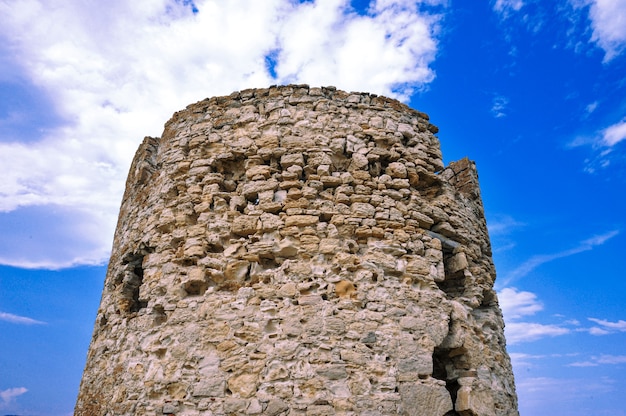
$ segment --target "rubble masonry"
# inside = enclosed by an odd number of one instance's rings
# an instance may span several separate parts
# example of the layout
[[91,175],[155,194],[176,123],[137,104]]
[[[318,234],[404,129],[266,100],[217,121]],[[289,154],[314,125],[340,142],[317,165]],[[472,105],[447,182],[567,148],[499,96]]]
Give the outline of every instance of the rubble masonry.
[[198,102],[173,115],[160,138],[147,137],[138,150],[129,173],[103,293],[75,411],[76,415],[433,415],[518,415],[514,382],[503,333],[504,324],[493,288],[495,274],[474,162],[464,159],[444,167],[435,128],[425,115],[394,100],[370,94],[294,85],[242,91]]

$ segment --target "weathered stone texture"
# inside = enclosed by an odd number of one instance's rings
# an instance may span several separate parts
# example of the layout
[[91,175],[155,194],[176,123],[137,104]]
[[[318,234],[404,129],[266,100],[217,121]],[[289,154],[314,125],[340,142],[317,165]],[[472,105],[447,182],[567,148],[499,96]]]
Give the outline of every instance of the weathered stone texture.
[[103,294],[76,407],[76,415],[482,415],[517,415],[517,403],[509,357],[506,353],[502,319],[493,288],[495,275],[474,163],[465,159],[444,168],[436,132],[427,116],[391,99],[368,94],[343,92],[331,87],[286,86],[243,91],[198,102],[173,115],[160,138],[146,138],[137,152],[129,174]]

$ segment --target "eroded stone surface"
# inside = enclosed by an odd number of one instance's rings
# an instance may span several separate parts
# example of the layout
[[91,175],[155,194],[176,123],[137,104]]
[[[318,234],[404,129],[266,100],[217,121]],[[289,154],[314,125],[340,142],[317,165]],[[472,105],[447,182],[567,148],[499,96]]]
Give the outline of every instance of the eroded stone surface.
[[474,163],[465,159],[444,168],[435,128],[424,115],[396,101],[374,95],[303,86],[288,86],[243,91],[194,103],[171,117],[161,138],[146,138],[137,152],[129,174],[103,294],[76,407],[76,415],[463,415],[517,415],[517,403],[509,358],[506,352],[502,316],[492,287],[495,275]]

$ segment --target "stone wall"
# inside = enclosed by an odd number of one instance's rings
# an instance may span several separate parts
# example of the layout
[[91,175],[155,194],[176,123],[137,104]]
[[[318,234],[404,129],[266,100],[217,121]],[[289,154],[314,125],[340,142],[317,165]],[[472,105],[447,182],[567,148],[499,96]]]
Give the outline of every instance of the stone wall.
[[493,288],[495,275],[475,167],[467,158],[444,168],[435,128],[427,116],[391,99],[363,93],[347,93],[334,89],[295,85],[243,91],[198,102],[173,115],[160,138],[146,138],[137,152],[129,174],[103,294],[76,407],[76,415],[517,415],[517,403],[509,357],[506,353],[502,317]]

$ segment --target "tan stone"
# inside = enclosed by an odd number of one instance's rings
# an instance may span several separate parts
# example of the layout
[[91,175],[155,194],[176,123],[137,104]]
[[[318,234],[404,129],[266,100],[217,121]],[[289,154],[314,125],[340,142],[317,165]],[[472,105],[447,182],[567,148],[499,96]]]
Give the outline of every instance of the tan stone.
[[244,215],[237,217],[233,220],[232,229],[233,234],[244,236],[254,234],[257,230],[258,217],[254,216]]
[[296,226],[300,227],[314,225],[319,222],[319,218],[317,216],[309,215],[294,215],[286,218],[285,223],[286,227],[292,226]]
[[240,396],[245,398],[250,397],[256,392],[258,381],[258,374],[251,374],[245,373],[240,375],[232,377],[228,379],[228,387],[232,393]]
[[344,298],[350,298],[355,295],[356,289],[353,283],[348,281],[343,280],[335,283],[335,292],[339,297]]

